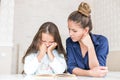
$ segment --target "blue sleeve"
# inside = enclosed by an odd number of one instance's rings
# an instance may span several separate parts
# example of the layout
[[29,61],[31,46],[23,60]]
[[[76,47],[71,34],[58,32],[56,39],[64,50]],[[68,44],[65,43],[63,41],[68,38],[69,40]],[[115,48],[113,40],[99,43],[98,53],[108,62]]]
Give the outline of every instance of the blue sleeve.
[[74,55],[73,52],[74,54],[71,43],[70,44],[68,39],[66,42],[67,57],[67,68],[68,66],[67,71],[72,74],[72,70],[76,67],[77,67],[77,65],[75,61]]
[[100,66],[106,66],[107,54],[108,56],[109,49],[108,42],[107,38],[104,37],[100,39],[100,45],[97,47],[96,52],[99,63]]

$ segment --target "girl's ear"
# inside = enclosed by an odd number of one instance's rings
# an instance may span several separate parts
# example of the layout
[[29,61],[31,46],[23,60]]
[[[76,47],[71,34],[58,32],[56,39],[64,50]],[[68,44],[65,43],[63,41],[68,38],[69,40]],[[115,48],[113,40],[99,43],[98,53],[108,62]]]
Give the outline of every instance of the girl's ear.
[[88,34],[89,32],[89,27],[86,27],[84,30],[84,34]]
[[83,34],[81,39],[85,37],[89,32],[89,27],[85,27],[87,28],[84,28]]

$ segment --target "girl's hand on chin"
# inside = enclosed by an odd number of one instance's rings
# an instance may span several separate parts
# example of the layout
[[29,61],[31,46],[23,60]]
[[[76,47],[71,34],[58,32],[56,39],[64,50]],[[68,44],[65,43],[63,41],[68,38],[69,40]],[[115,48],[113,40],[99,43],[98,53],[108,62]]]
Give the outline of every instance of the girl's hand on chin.
[[49,46],[47,50],[52,52],[52,50],[56,48],[57,44],[55,41],[54,43],[53,43]]
[[39,47],[40,52],[46,53],[47,51],[47,47],[43,42]]

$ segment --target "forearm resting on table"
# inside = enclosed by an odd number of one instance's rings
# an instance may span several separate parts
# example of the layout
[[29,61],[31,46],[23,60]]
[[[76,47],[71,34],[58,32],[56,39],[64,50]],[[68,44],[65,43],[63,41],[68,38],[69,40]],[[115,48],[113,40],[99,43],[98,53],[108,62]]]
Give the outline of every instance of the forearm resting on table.
[[72,72],[74,74],[78,76],[88,76],[97,77],[101,77],[105,76],[108,72],[108,71],[107,67],[100,66],[98,67],[94,67],[94,68],[89,70],[85,70],[78,68],[74,68]]
[[78,76],[90,76],[89,70],[85,70],[78,68],[74,68],[72,72],[74,74]]

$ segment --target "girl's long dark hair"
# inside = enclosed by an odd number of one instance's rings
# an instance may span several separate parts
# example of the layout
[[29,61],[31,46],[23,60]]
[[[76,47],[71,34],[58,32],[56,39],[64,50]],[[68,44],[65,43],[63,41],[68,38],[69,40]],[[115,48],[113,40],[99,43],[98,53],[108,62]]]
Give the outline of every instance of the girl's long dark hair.
[[40,27],[38,31],[33,39],[32,43],[31,44],[27,50],[24,56],[23,57],[22,61],[24,64],[25,57],[29,55],[29,54],[36,53],[37,53],[39,45],[40,45],[40,42],[42,37],[42,33],[47,33],[53,36],[54,38],[54,40],[57,44],[56,50],[57,50],[59,54],[63,54],[65,58],[66,56],[65,51],[63,46],[62,43],[58,28],[57,27],[54,23],[50,22],[46,22],[44,23],[40,26]]

